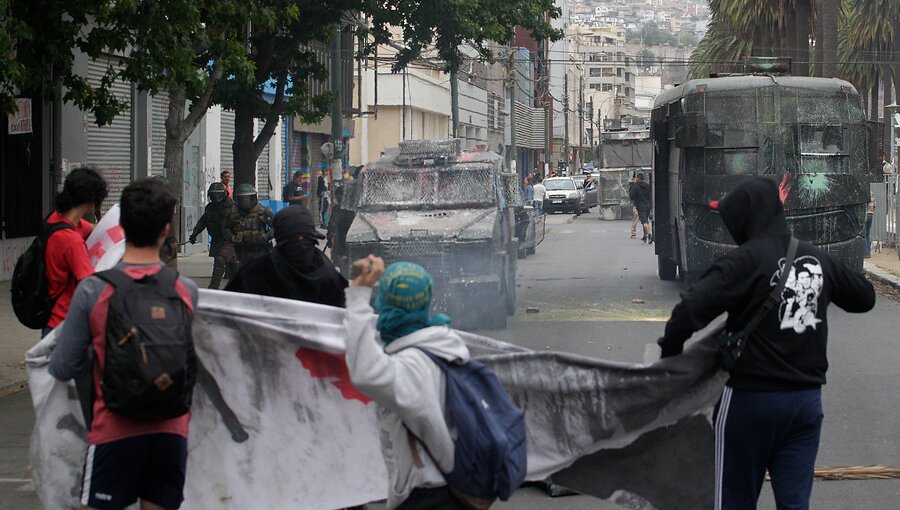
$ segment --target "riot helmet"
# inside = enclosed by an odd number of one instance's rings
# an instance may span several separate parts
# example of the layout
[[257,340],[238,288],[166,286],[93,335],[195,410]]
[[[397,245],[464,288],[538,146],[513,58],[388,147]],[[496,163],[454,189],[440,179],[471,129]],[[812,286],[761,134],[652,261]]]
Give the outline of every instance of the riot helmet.
[[227,196],[227,191],[223,183],[219,182],[215,182],[209,185],[208,192],[208,197],[210,202],[214,204],[218,204],[222,202]]
[[234,194],[235,201],[240,209],[247,211],[255,207],[258,203],[257,191],[252,185],[244,183],[236,187]]

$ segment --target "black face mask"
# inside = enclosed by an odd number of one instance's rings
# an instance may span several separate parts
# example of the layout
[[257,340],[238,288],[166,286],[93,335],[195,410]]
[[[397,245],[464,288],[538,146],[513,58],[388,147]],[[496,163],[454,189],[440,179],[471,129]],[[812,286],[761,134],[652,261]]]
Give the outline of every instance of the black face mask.
[[258,201],[257,197],[254,195],[244,195],[237,198],[238,207],[244,210],[248,210],[251,209],[257,205]]
[[209,195],[210,202],[214,204],[219,204],[224,200],[226,196],[226,192],[216,191],[218,192],[210,192]]

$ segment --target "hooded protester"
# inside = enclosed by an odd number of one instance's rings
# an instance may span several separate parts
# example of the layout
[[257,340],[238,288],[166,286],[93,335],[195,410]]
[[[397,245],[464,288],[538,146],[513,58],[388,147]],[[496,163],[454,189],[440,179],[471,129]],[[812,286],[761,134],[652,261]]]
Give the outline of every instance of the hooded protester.
[[287,207],[274,216],[273,222],[276,248],[267,255],[258,257],[242,265],[227,285],[225,290],[298,300],[339,307],[345,307],[344,291],[348,282],[318,248],[316,243],[325,237],[316,230],[312,214],[304,207]]
[[[461,338],[449,328],[450,317],[430,314],[433,285],[432,277],[420,265],[403,262],[393,264],[385,270],[383,259],[371,256],[359,263],[363,269],[347,290],[347,312],[344,324],[347,336],[346,360],[352,382],[356,388],[375,401],[378,407],[376,414],[382,438],[381,445],[389,475],[388,508],[407,510],[461,510],[468,508],[454,498],[441,472],[450,472],[454,466],[454,445],[445,417],[446,375],[420,348],[451,362],[469,361],[469,351]],[[377,292],[374,310],[370,303],[373,292]]]
[[686,289],[665,327],[665,336],[659,340],[663,357],[679,355],[687,338],[727,311],[726,331],[741,332],[778,284],[783,271],[789,271],[779,302],[750,333],[732,371],[716,411],[716,509],[755,509],[766,471],[770,472],[777,508],[808,509],[823,416],[820,387],[826,382],[827,306],[832,302],[851,314],[869,311],[876,301],[873,286],[861,275],[812,244],[800,241],[792,267],[784,268],[791,235],[775,181],[756,175],[745,179],[721,201],[709,203],[712,210],[717,210],[738,247],[715,260],[695,284]]

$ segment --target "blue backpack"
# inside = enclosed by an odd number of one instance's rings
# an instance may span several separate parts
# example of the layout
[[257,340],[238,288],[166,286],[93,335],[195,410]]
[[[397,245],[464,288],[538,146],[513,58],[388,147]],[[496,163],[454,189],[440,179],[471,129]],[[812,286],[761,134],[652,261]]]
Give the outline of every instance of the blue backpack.
[[487,509],[496,498],[506,501],[525,479],[527,462],[526,457],[526,434],[523,411],[514,405],[494,373],[479,362],[471,360],[463,364],[451,363],[423,349],[419,348],[446,373],[446,405],[448,422],[455,431],[454,448],[454,466],[451,473],[443,473],[449,487],[461,502],[472,508]]

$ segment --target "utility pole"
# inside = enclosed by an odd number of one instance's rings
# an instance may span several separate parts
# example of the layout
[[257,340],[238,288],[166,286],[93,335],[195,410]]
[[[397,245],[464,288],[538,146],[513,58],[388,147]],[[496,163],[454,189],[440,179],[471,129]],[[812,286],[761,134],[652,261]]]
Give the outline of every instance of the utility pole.
[[594,105],[593,96],[591,96],[588,107],[588,120],[590,136],[589,137],[589,142],[591,151],[593,151],[594,139],[594,130],[593,123],[594,109]]
[[509,105],[510,125],[510,169],[514,172],[518,172],[517,166],[517,156],[516,123],[515,106],[516,102],[515,98],[516,94],[515,57],[516,52],[514,48],[510,48],[508,68],[508,91],[510,103]]
[[452,138],[459,138],[459,95],[458,72],[455,68],[452,69],[450,74],[451,96],[452,133]]
[[572,173],[570,168],[569,159],[569,100],[568,77],[568,70],[565,71],[564,78],[564,86],[565,90],[564,99],[564,160],[567,172],[571,175]]
[[583,75],[579,77],[579,143],[578,156],[579,168],[584,166],[585,162],[583,161],[584,157],[583,145],[584,137],[584,104],[583,81]]
[[[331,125],[332,151],[331,171],[328,177],[330,197],[329,204],[329,217],[331,213],[334,201],[334,180],[342,180],[343,170],[342,158],[343,150],[342,99],[342,78],[341,74],[342,68],[342,56],[341,52],[342,38],[341,25],[337,23],[332,26],[334,32],[332,39],[330,72],[331,90],[335,93],[331,111]],[[316,182],[311,174],[310,190],[316,190]],[[311,195],[315,198],[315,192]]]

